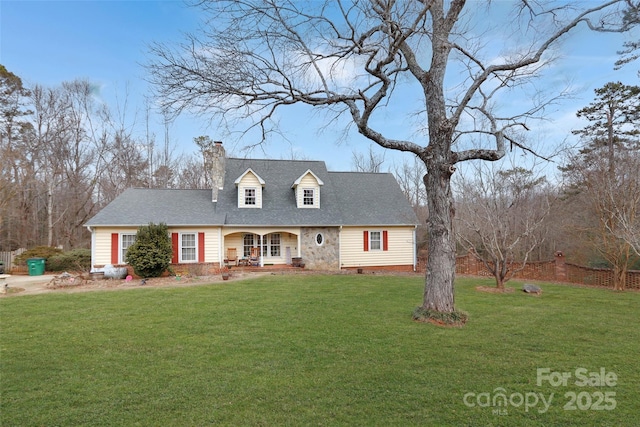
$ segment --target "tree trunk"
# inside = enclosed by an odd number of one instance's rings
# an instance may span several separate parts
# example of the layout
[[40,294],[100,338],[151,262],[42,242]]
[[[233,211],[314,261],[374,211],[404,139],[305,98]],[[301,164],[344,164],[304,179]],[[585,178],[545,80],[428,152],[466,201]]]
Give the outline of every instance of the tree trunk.
[[614,289],[615,290],[623,291],[626,287],[626,272],[627,274],[626,261],[624,265],[618,265],[614,264],[612,270],[614,282],[613,281]]
[[429,213],[428,221],[428,257],[424,296],[422,308],[436,311],[449,313],[454,311],[454,294],[453,290],[455,275],[455,241],[453,231],[453,223],[454,209],[450,183],[451,175],[450,169],[437,166],[437,162],[429,161],[427,165],[428,173],[423,177],[427,193]]
[[53,190],[52,185],[53,184],[49,183],[47,189],[47,230],[48,228],[47,235],[47,246],[52,247],[53,245]]

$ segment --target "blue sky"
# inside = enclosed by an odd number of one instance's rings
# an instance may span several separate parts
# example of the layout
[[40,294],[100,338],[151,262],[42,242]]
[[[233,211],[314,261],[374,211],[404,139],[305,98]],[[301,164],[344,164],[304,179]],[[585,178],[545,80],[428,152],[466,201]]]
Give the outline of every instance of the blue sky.
[[[36,83],[51,87],[78,78],[85,78],[100,87],[99,98],[115,108],[116,102],[128,98],[127,118],[130,122],[135,121],[138,137],[144,138],[144,98],[148,91],[143,65],[147,60],[147,45],[153,42],[179,42],[182,33],[196,28],[198,24],[198,11],[178,1],[14,1],[0,0],[0,62],[10,71],[18,75],[29,85]],[[574,98],[563,102],[550,116],[550,121],[533,132],[540,137],[556,139],[579,125],[574,113],[593,100],[593,89],[615,80],[628,84],[638,84],[637,63],[618,71],[612,70],[617,52],[626,38],[639,36],[637,32],[627,36],[600,34],[595,36],[583,31],[572,36],[563,45],[563,61],[555,68],[558,78],[571,81],[576,91]],[[370,143],[351,129],[345,139],[340,128],[321,129],[323,116],[314,114],[304,108],[295,108],[282,118],[288,141],[276,138],[261,151],[253,152],[253,157],[288,158],[292,155],[317,160],[325,160],[331,170],[350,170],[352,166],[352,151],[366,153]],[[201,135],[209,135],[214,139],[219,139],[215,129],[208,129],[206,120],[185,115],[170,126],[169,137],[177,153],[197,151],[192,138]],[[393,114],[386,117],[395,132],[406,132],[399,137],[410,138],[412,126],[406,116]],[[164,142],[164,128],[159,117],[154,117],[151,124],[158,146]],[[385,156],[387,169],[402,162],[402,154],[386,152]],[[231,142],[226,149],[239,155],[242,142]]]

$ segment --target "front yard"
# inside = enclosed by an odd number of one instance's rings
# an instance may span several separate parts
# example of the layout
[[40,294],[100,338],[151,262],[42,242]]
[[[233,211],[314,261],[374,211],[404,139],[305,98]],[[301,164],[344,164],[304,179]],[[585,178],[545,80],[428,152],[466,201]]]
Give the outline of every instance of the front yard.
[[273,275],[256,279],[182,288],[144,288],[118,292],[96,292],[13,297],[0,300],[1,425],[149,425],[523,425],[634,425],[640,415],[640,373],[638,369],[640,294],[635,292],[615,293],[608,290],[544,284],[541,297],[517,292],[499,295],[475,291],[475,286],[492,284],[491,280],[464,278],[457,280],[457,306],[471,315],[466,327],[447,329],[411,321],[411,312],[421,302],[422,278],[402,276],[356,275],[333,276]]

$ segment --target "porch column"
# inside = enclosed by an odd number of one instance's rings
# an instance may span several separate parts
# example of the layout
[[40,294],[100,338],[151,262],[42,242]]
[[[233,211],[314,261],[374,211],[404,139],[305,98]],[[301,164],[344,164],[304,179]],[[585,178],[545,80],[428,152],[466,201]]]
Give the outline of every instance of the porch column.
[[221,268],[224,264],[224,259],[226,255],[224,252],[224,243],[223,238],[222,228],[218,228],[218,255],[219,265]]
[[265,236],[267,235],[261,235],[260,242],[261,243],[260,248],[260,252],[259,250],[260,257],[259,261],[260,267],[264,267],[264,253],[263,253],[265,245]]

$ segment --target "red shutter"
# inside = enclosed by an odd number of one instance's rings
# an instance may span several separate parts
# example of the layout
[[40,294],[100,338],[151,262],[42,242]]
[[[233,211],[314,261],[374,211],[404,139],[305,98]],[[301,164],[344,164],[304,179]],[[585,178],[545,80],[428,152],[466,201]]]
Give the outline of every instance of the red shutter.
[[369,234],[367,230],[365,230],[364,233],[364,250],[365,252],[369,250]]
[[118,233],[112,233],[111,236],[111,264],[115,265],[118,264],[119,260],[119,245],[118,240],[119,236]]
[[204,262],[205,254],[205,233],[201,232],[199,233],[198,234],[198,262],[202,263]]
[[179,261],[178,253],[179,247],[179,237],[178,233],[172,233],[172,247],[173,253],[172,260],[171,262],[176,265]]
[[385,230],[382,232],[383,246],[383,251],[388,251],[388,232],[389,231]]

